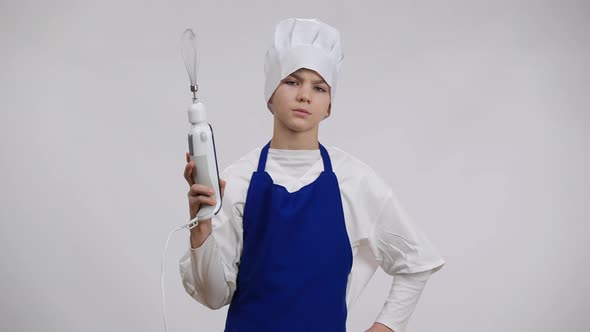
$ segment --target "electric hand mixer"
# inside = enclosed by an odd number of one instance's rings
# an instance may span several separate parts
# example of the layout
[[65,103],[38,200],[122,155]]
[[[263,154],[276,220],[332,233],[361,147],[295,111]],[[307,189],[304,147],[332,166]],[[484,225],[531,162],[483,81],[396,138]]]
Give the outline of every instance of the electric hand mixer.
[[222,202],[215,145],[212,127],[207,121],[206,110],[205,105],[199,101],[196,95],[198,88],[196,80],[198,67],[198,53],[196,35],[191,29],[187,29],[182,36],[182,54],[191,83],[190,88],[193,95],[192,103],[188,110],[188,117],[191,127],[188,136],[188,142],[190,155],[190,159],[195,162],[195,167],[193,170],[193,179],[196,184],[206,185],[214,190],[216,205],[201,205],[196,217],[192,219],[186,224],[177,228],[170,233],[166,242],[162,258],[161,273],[161,286],[163,298],[164,328],[167,332],[166,310],[164,282],[164,269],[165,255],[170,238],[173,233],[184,228],[191,229],[197,225],[199,221],[211,219],[216,214],[220,211]]
[[196,184],[205,185],[214,189],[216,205],[201,205],[196,217],[190,220],[189,224],[187,225],[189,229],[193,228],[200,220],[207,220],[219,212],[222,203],[216,154],[214,138],[212,127],[207,121],[206,109],[204,104],[200,102],[196,95],[198,88],[196,80],[198,67],[198,53],[195,33],[191,29],[187,29],[183,34],[182,39],[182,53],[191,84],[190,88],[193,94],[193,102],[188,111],[188,117],[191,127],[188,136],[190,159],[195,162],[195,169],[193,169],[193,179]]

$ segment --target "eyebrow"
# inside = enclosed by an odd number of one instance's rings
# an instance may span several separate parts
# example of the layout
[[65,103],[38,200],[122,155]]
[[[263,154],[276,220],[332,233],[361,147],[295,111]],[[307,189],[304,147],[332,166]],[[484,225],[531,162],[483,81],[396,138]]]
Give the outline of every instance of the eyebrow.
[[[292,76],[301,81],[303,81],[302,77],[294,73],[293,73],[288,76]],[[313,84],[323,83],[327,84],[327,82],[325,80],[321,79],[319,80],[317,80],[313,81]]]

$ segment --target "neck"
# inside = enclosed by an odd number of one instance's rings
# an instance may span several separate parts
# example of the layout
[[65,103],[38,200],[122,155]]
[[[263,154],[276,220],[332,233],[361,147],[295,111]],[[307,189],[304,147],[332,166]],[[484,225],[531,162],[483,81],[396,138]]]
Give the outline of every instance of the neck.
[[318,136],[318,132],[319,126],[316,127],[307,131],[299,132],[283,127],[275,117],[273,136],[271,141],[270,148],[276,149],[299,150],[315,150],[319,149]]

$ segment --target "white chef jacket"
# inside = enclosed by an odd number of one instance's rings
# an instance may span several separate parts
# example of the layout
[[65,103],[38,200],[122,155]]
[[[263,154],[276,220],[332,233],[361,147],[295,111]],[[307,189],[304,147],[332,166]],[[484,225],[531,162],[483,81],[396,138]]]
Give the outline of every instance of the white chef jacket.
[[[353,254],[353,264],[348,279],[346,295],[347,308],[350,309],[379,266],[388,274],[394,276],[388,298],[375,321],[384,324],[396,332],[403,332],[430,275],[440,269],[446,263],[425,235],[410,219],[400,204],[391,188],[370,167],[351,155],[335,147],[326,147],[331,159],[333,170],[337,177],[341,195],[346,227]],[[226,181],[221,211],[212,218],[212,233],[198,249],[190,246],[179,262],[182,281],[185,289],[195,300],[212,309],[218,309],[230,303],[237,286],[236,284],[243,244],[242,231],[242,220],[251,174],[256,171],[262,146],[251,151],[239,160],[225,169],[219,176]],[[284,186],[289,192],[294,192],[315,180],[324,169],[320,150],[287,150],[270,148],[265,169],[276,184]]]

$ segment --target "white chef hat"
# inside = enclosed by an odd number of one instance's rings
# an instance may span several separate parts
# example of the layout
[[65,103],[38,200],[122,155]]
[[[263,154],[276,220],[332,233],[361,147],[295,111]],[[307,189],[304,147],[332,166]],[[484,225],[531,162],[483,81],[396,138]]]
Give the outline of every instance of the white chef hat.
[[315,71],[322,76],[331,89],[331,101],[333,106],[337,80],[343,57],[341,46],[340,33],[337,29],[317,19],[290,18],[281,21],[276,25],[273,43],[266,54],[264,67],[266,79],[265,84],[265,99],[267,103],[282,79],[301,68],[306,68]]

